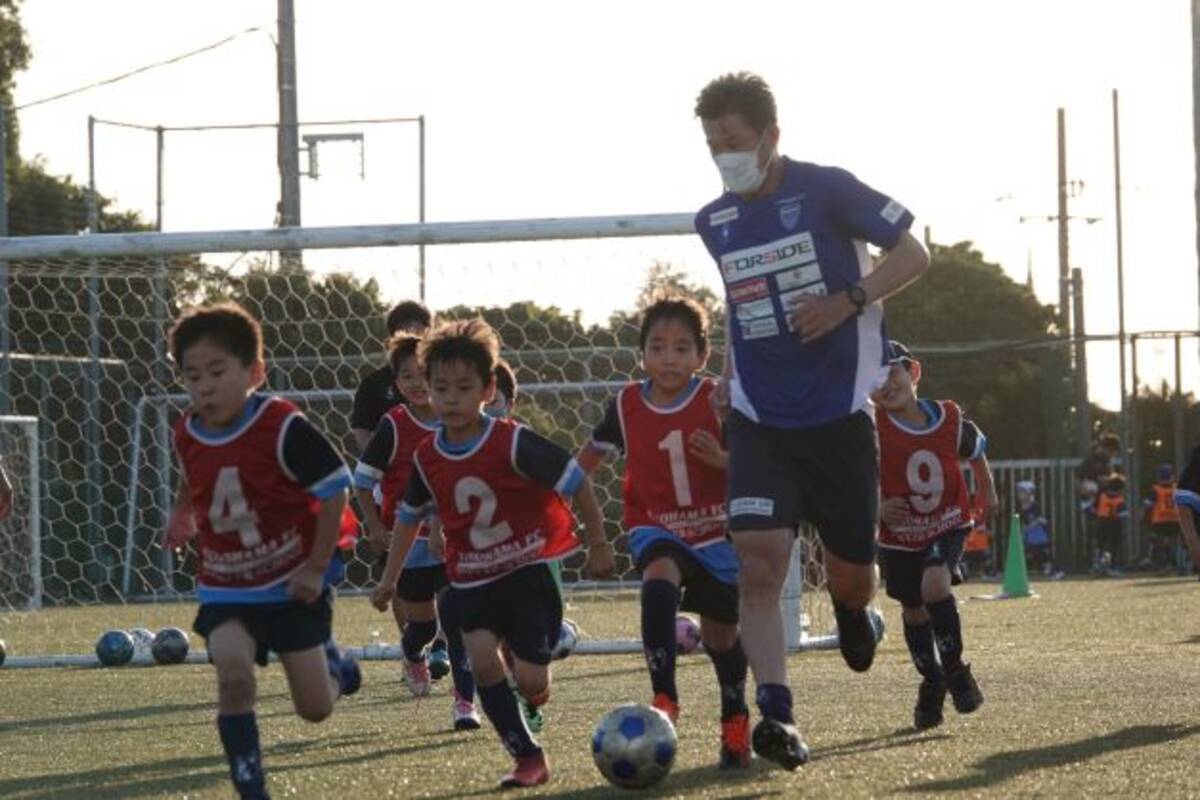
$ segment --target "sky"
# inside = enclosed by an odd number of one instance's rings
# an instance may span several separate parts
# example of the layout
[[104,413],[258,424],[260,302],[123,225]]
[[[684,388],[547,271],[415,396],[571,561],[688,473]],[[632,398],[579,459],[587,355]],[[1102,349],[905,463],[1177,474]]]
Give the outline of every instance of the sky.
[[[1197,277],[1192,136],[1191,37],[1189,0],[951,0],[715,3],[707,0],[599,3],[348,0],[295,0],[300,121],[427,116],[427,219],[445,221],[694,211],[721,191],[692,107],[699,88],[722,72],[750,68],[771,82],[779,107],[782,152],[796,159],[841,166],[910,208],[939,244],[969,240],[1021,282],[1030,266],[1039,300],[1057,302],[1057,234],[1053,223],[1020,220],[1056,213],[1056,108],[1066,108],[1069,178],[1078,186],[1071,213],[1102,219],[1071,224],[1071,265],[1083,270],[1088,333],[1117,332],[1111,91],[1120,91],[1127,330],[1197,329]],[[34,57],[14,92],[17,106],[190,51],[258,26],[215,50],[99,89],[19,111],[22,156],[43,158],[51,172],[87,182],[86,118],[169,126],[277,121],[273,0],[215,0],[202,4],[155,0],[25,0],[21,13]],[[651,259],[669,259],[716,289],[718,273],[694,238],[666,240],[429,248],[429,302],[433,307],[530,299],[603,320],[612,309],[630,307]],[[164,228],[169,231],[262,228],[273,224],[278,187],[272,130],[166,134]],[[359,179],[359,152],[352,146],[320,146],[321,179],[302,179],[304,225],[397,223],[417,220],[417,126],[400,123],[301,129],[303,133],[361,131],[366,179]],[[97,190],[154,218],[154,134],[101,124],[96,135]],[[310,253],[312,265],[377,277],[390,300],[416,294],[414,251]],[[1089,346],[1092,399],[1112,408],[1118,403],[1116,346]],[[1172,374],[1170,345],[1146,342],[1139,351],[1139,371],[1152,381]],[[1184,389],[1200,390],[1195,344],[1184,348]]]

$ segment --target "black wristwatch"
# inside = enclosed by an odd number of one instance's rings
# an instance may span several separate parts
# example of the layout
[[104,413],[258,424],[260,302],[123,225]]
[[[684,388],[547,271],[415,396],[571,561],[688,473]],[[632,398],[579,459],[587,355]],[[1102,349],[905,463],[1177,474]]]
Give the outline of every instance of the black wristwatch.
[[850,301],[855,307],[857,315],[861,316],[867,303],[867,297],[864,289],[858,284],[854,284],[847,289],[846,292]]

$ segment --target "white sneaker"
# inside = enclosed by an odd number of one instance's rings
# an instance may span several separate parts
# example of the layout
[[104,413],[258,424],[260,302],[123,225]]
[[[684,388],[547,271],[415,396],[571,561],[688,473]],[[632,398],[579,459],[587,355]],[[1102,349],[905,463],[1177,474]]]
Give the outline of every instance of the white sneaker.
[[430,694],[430,676],[428,666],[424,660],[417,662],[412,662],[405,659],[402,674],[402,679],[407,685],[411,694],[416,697],[424,697]]
[[462,698],[455,690],[453,694],[454,702],[452,709],[452,723],[454,730],[478,730],[481,726],[481,720],[474,704]]

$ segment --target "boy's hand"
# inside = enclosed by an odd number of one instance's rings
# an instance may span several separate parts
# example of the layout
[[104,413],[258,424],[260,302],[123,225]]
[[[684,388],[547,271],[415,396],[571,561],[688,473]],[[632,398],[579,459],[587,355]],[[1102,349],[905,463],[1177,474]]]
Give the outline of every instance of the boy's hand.
[[688,449],[690,454],[708,466],[718,469],[726,469],[728,462],[728,454],[721,446],[720,442],[708,430],[696,429],[688,436]]
[[589,545],[586,560],[586,567],[589,574],[594,577],[599,578],[611,575],[615,568],[614,556],[611,544],[607,540]]
[[726,376],[722,375],[718,381],[710,397],[710,403],[720,419],[724,420],[728,416],[731,406],[729,380]]
[[897,527],[906,524],[909,520],[908,502],[903,498],[899,497],[893,497],[882,500],[881,509],[881,518],[890,527]]
[[379,611],[383,612],[387,611],[395,594],[395,580],[387,580],[386,574],[383,580],[372,593],[370,603]]
[[428,537],[428,546],[430,553],[439,559],[445,560],[445,540],[441,524],[433,524]]
[[307,564],[289,581],[288,592],[292,597],[308,605],[314,603],[321,595],[324,589],[324,570]]
[[985,521],[990,520],[999,506],[999,498],[994,494],[989,497],[982,498],[978,509],[981,519]]
[[379,524],[368,524],[368,531],[367,544],[370,551],[374,554],[378,555],[387,551],[389,544],[389,530],[380,522]]
[[163,534],[162,544],[165,549],[173,550],[181,547],[198,532],[190,504],[180,504],[172,508],[166,529]]

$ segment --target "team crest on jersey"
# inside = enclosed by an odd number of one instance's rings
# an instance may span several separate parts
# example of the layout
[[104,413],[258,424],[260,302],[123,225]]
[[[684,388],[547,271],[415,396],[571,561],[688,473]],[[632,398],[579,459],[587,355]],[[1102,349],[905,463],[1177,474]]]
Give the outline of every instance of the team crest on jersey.
[[719,231],[719,235],[722,241],[728,243],[731,237],[731,230],[730,226],[727,222],[726,224],[722,225]]
[[777,203],[779,212],[780,223],[787,230],[794,230],[799,223],[802,210],[801,201],[805,195],[801,195],[783,199]]

